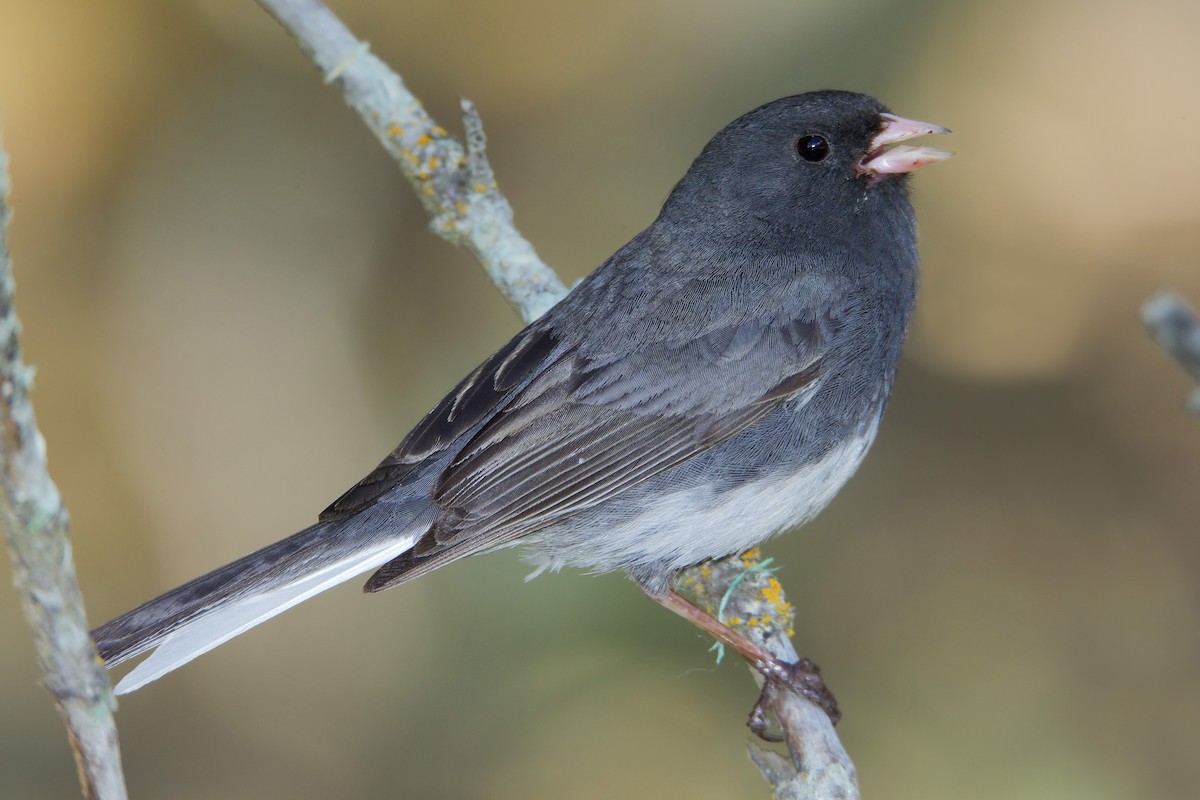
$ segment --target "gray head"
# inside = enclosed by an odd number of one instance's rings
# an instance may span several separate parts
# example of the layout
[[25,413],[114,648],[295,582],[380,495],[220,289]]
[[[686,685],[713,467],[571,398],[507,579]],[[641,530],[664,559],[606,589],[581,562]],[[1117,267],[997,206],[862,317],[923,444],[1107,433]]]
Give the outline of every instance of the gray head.
[[894,233],[913,228],[906,184],[907,172],[950,155],[930,148],[886,147],[917,135],[948,132],[939,126],[907,120],[891,114],[881,102],[867,95],[842,91],[819,91],[784,98],[759,107],[726,126],[706,146],[665,203],[662,216],[667,223],[713,229],[772,231],[796,241],[817,237],[826,242],[862,237],[861,222],[890,227]]

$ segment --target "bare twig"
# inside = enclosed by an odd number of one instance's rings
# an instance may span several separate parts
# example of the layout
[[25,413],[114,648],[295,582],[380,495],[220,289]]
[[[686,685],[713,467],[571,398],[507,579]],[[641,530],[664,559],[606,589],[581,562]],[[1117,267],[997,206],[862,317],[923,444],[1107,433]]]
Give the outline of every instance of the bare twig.
[[68,533],[68,513],[47,470],[45,444],[38,429],[29,395],[34,370],[21,362],[20,326],[13,303],[14,284],[5,234],[9,215],[7,156],[0,145],[0,480],[3,490],[0,506],[16,585],[27,621],[33,632],[42,681],[52,695],[67,728],[85,799],[122,800],[126,795],[113,712],[115,705],[108,679],[91,640],[78,584],[75,576]]
[[[1143,322],[1157,343],[1178,362],[1194,381],[1200,384],[1200,324],[1194,311],[1176,294],[1168,290],[1163,290],[1146,302],[1142,309]],[[1193,391],[1188,401],[1190,411],[1200,413],[1200,387]]]

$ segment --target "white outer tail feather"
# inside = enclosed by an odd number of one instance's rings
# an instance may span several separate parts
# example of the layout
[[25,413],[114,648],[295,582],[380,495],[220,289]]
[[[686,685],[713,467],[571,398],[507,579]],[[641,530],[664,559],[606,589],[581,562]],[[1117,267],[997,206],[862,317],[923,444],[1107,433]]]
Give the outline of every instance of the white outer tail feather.
[[139,664],[118,683],[114,690],[117,695],[130,693],[174,670],[234,637],[315,595],[349,579],[380,566],[413,547],[419,537],[419,532],[409,536],[389,540],[385,547],[358,552],[291,583],[259,594],[249,595],[220,606],[183,625],[164,638],[146,659]]

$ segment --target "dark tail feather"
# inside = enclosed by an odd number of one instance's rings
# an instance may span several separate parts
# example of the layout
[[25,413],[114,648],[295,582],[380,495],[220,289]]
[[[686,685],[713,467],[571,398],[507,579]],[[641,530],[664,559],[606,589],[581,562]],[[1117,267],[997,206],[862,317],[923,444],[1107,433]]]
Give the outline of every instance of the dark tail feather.
[[172,590],[96,628],[91,634],[107,667],[111,667],[157,646],[166,636],[201,616],[214,611],[251,591],[261,592],[287,583],[303,574],[303,568],[316,569],[323,562],[321,550],[328,550],[331,525],[319,523]]
[[117,695],[132,691],[182,665],[235,636],[314,595],[366,571],[376,568],[412,547],[430,525],[435,509],[425,498],[423,486],[412,502],[380,502],[351,516],[325,520],[169,592],[96,629],[92,634],[108,667],[150,650],[154,652],[123,678],[115,689]]

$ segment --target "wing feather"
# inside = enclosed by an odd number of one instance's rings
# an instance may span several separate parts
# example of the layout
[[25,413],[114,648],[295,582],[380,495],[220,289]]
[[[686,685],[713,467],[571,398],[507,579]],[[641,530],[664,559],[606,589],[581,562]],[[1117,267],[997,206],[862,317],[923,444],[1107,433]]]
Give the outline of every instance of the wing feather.
[[[815,388],[821,379],[824,348],[822,326],[804,318],[767,324],[756,320],[681,346],[676,359],[660,353],[624,359],[605,358],[599,365],[580,352],[564,353],[476,432],[442,474],[433,495],[441,510],[430,531],[412,552],[381,569],[367,585],[370,590],[382,589],[450,560],[508,543],[562,518],[604,502],[632,486],[679,465],[746,429],[784,403]],[[659,371],[672,368],[693,372],[711,369],[717,374],[687,381],[657,380]],[[723,387],[712,392],[741,392],[736,402],[716,402],[705,386]],[[696,392],[645,391],[646,383],[669,387],[690,386]],[[747,368],[759,382],[739,381],[738,367]]]
[[[635,289],[641,282],[633,275],[624,291],[587,282],[470,375],[430,413],[376,470],[331,506],[327,515],[355,513],[407,478],[405,473],[434,455],[450,457],[432,492],[437,514],[430,528],[413,549],[379,569],[365,587],[374,592],[471,553],[498,547],[574,513],[601,504],[634,485],[676,467],[747,429],[785,403],[806,401],[823,379],[830,341],[837,341],[839,297],[816,297],[801,277],[786,295],[763,294],[763,287],[742,281],[737,291],[759,294],[740,317],[721,318],[710,309],[725,306],[726,284],[699,279],[680,283],[673,292],[649,298]],[[619,329],[595,330],[594,309],[615,302],[634,304],[620,324],[639,317],[647,322],[638,335]],[[829,312],[812,313],[814,305]]]

